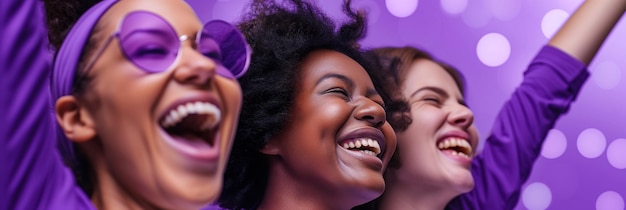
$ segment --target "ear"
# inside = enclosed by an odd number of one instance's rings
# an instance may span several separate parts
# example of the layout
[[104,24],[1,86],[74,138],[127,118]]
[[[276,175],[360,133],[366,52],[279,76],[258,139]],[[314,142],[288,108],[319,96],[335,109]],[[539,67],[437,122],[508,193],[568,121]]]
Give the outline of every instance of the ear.
[[82,106],[74,96],[63,96],[56,101],[55,108],[55,112],[57,120],[65,135],[69,139],[74,142],[85,142],[90,140],[94,138],[96,134],[94,123],[92,118],[84,106]]
[[279,155],[280,153],[280,147],[277,139],[273,138],[274,139],[270,139],[270,141],[262,147],[259,151],[260,152],[267,155]]

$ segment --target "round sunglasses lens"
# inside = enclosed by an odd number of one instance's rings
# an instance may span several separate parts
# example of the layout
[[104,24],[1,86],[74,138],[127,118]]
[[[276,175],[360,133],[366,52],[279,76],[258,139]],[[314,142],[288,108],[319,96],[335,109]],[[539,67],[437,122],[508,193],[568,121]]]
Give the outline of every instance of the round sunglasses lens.
[[136,11],[128,14],[124,19],[119,30],[119,40],[121,48],[128,60],[148,73],[162,72],[170,68],[175,62],[177,58],[180,46],[180,42],[175,31],[169,23],[161,17],[153,13],[142,11]]
[[[202,53],[215,60],[217,60],[228,70],[218,69],[217,73],[223,76],[232,78],[233,77],[237,78],[242,76],[246,72],[250,62],[251,50],[244,37],[239,31],[238,29],[229,23],[219,20],[215,20],[207,23],[204,26],[199,37],[198,44]],[[219,56],[221,59],[217,58],[216,53],[219,52]]]

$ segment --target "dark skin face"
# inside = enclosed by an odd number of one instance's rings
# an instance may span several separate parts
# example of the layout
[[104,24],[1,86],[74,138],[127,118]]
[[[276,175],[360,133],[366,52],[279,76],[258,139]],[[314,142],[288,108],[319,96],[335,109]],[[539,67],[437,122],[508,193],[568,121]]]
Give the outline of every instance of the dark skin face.
[[[338,52],[329,50],[317,50],[308,55],[300,66],[295,99],[284,132],[273,139],[261,151],[270,156],[270,165],[274,168],[280,168],[282,173],[271,173],[269,177],[285,182],[269,184],[293,186],[312,200],[318,199],[330,208],[348,208],[375,198],[384,192],[385,185],[382,174],[396,146],[396,137],[389,123],[385,121],[385,113],[382,99],[375,89],[370,78],[363,67],[347,56]],[[268,194],[272,193],[273,186],[268,186]],[[271,176],[283,176],[278,178]]]

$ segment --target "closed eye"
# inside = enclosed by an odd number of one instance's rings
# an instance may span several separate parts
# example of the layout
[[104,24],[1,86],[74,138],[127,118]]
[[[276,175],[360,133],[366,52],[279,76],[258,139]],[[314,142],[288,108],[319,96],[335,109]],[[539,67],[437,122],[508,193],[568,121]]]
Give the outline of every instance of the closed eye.
[[437,104],[437,105],[441,104],[441,100],[439,98],[431,97],[426,97],[421,100],[428,102],[429,103]]
[[350,100],[350,96],[349,92],[342,88],[336,87],[334,88],[332,88],[325,91],[326,93],[335,94],[339,95],[341,97],[345,100]]

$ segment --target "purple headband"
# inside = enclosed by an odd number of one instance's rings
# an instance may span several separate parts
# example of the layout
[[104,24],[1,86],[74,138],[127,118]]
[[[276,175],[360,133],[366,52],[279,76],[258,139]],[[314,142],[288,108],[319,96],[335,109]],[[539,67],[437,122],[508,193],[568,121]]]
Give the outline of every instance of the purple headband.
[[[52,74],[51,85],[50,89],[52,95],[53,119],[56,119],[54,112],[54,105],[57,99],[63,96],[70,95],[72,88],[75,75],[85,45],[88,41],[92,30],[102,16],[118,0],[103,0],[93,6],[81,16],[71,29],[61,46],[55,58]],[[74,152],[72,144],[57,125],[57,134],[58,146],[64,158],[74,160]]]

